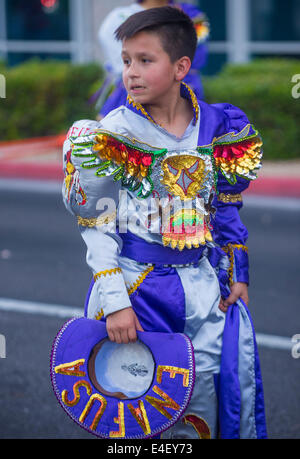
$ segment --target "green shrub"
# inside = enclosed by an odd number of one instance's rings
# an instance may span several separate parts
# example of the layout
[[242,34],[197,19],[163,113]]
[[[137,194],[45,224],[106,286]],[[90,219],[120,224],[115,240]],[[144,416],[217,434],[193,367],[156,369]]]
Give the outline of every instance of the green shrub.
[[66,131],[71,124],[78,118],[95,118],[95,108],[88,104],[88,99],[91,95],[90,89],[97,80],[100,86],[104,71],[97,64],[79,65],[73,65],[67,62],[32,60],[18,66],[8,69],[1,69],[6,78],[6,99],[0,99],[0,140],[7,140],[51,135],[55,135]]
[[[1,71],[6,77],[6,99],[0,99],[0,140],[6,140],[59,134],[66,131],[75,120],[84,118],[93,119],[96,115],[95,106],[88,105],[88,99],[99,87],[103,78],[103,71],[100,65],[93,63],[86,65],[74,65],[68,62],[33,60],[7,70],[1,61]],[[248,64],[242,65],[228,65],[215,77],[203,77],[206,102],[212,103],[228,102],[241,108],[260,132],[264,141],[264,154],[266,159],[288,159],[300,157],[300,99],[292,98],[292,76],[300,73],[299,60],[287,59],[257,59]]]
[[300,66],[299,61],[291,59],[257,59],[246,65],[227,65],[220,74],[215,77],[203,78],[206,101],[210,103],[227,102],[237,106],[242,109],[261,134],[264,142],[264,159],[291,159],[300,157],[300,99],[292,98],[292,88],[294,84],[291,81],[293,75],[300,74]]

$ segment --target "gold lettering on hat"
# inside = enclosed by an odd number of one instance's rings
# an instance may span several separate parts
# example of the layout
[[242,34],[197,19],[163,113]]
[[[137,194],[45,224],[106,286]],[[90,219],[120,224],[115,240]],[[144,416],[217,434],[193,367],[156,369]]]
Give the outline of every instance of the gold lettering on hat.
[[102,395],[95,393],[89,399],[86,405],[79,418],[79,421],[83,423],[88,415],[95,401],[97,400],[100,402],[100,406],[90,426],[90,430],[94,430],[97,428],[99,421],[102,416],[105,409],[107,405],[107,401],[106,400]]
[[65,375],[75,376],[82,377],[86,376],[86,372],[84,371],[79,370],[80,366],[84,365],[85,359],[80,359],[75,361],[67,363],[61,364],[55,367],[55,373],[59,373]]
[[125,428],[124,409],[124,404],[123,402],[119,402],[118,405],[118,418],[114,417],[114,422],[119,425],[119,431],[110,431],[109,436],[110,437],[117,438],[121,438],[125,436]]
[[162,391],[158,386],[154,386],[152,390],[163,398],[163,400],[160,400],[154,397],[148,395],[144,398],[153,406],[163,415],[169,419],[173,418],[172,417],[172,415],[164,408],[170,408],[176,411],[181,407],[167,394]]
[[151,430],[147,414],[144,406],[144,402],[142,400],[138,400],[138,407],[134,408],[132,404],[128,404],[128,408],[131,413],[138,423],[142,429],[145,435],[149,435],[151,432]]
[[157,369],[157,382],[160,383],[162,382],[162,376],[163,372],[167,372],[170,373],[170,378],[174,379],[177,373],[183,375],[183,385],[184,387],[188,387],[189,379],[189,370],[187,369],[171,366],[169,366],[159,365]]
[[62,400],[65,405],[72,407],[74,406],[79,402],[80,398],[79,388],[84,386],[86,390],[88,395],[91,395],[92,391],[91,385],[86,381],[82,380],[76,382],[73,386],[73,390],[74,398],[70,401],[68,397],[68,392],[67,390],[63,390],[61,394]]

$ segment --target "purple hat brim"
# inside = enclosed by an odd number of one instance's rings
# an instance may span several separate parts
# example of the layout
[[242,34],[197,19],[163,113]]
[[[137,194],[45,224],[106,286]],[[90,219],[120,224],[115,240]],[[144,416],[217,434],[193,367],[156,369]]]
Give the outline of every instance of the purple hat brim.
[[70,320],[63,325],[53,342],[50,365],[51,380],[54,392],[59,402],[68,415],[80,426],[98,437],[110,439],[114,438],[137,439],[151,438],[170,428],[183,414],[191,398],[195,379],[195,367],[192,343],[186,335],[178,333],[174,334],[169,333],[137,332],[139,340],[149,348],[154,358],[155,366],[153,381],[146,393],[134,399],[120,399],[100,392],[93,383],[90,377],[88,365],[92,350],[100,341],[107,338],[106,326],[104,322],[83,317]]

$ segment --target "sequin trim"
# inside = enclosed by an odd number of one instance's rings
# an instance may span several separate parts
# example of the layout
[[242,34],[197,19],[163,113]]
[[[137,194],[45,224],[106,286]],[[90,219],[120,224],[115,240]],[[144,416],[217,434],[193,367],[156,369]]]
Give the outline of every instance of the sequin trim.
[[216,141],[214,148],[214,156],[216,168],[223,174],[229,183],[235,184],[237,180],[237,176],[251,180],[257,179],[256,172],[262,167],[262,141],[257,132],[254,136],[243,138],[242,135],[243,131],[247,128],[249,133],[251,125],[247,125],[241,133],[237,134],[230,133],[223,136],[223,139]]
[[220,201],[224,203],[233,203],[242,202],[242,196],[239,192],[239,194],[228,194],[220,193],[218,196],[218,201]]
[[240,244],[232,244],[230,243],[226,246],[222,247],[222,250],[228,255],[230,263],[230,265],[228,269],[229,281],[229,285],[232,286],[234,282],[233,280],[234,268],[234,251],[235,249],[240,250],[242,250],[248,253],[248,247],[244,245]]
[[117,212],[116,211],[112,213],[104,216],[105,217],[101,216],[93,218],[84,218],[80,216],[77,216],[77,221],[80,226],[92,228],[93,227],[100,227],[111,222],[115,221],[117,216]]

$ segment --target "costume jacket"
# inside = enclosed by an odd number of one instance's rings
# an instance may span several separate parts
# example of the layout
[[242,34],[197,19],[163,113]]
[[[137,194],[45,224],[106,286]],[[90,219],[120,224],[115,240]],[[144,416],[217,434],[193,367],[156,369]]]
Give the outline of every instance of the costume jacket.
[[129,96],[125,105],[114,110],[99,123],[87,120],[76,122],[70,129],[64,147],[64,164],[65,176],[63,194],[65,204],[69,211],[76,216],[80,231],[87,247],[87,261],[93,273],[93,279],[88,295],[85,314],[91,318],[105,320],[106,316],[118,310],[133,306],[145,331],[183,332],[191,338],[194,347],[196,370],[200,378],[195,390],[196,404],[191,409],[197,413],[201,393],[206,394],[200,411],[212,437],[220,435],[224,438],[265,438],[263,392],[253,326],[249,312],[242,300],[231,306],[226,315],[218,308],[220,296],[227,297],[233,282],[249,282],[248,268],[247,231],[238,214],[242,206],[242,193],[256,177],[256,173],[261,166],[262,142],[259,134],[240,109],[229,104],[210,105],[198,100],[192,90],[184,82],[181,87],[181,95],[189,100],[193,107],[193,119],[182,137],[178,138],[156,124],[144,107],[135,103]]

